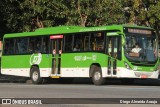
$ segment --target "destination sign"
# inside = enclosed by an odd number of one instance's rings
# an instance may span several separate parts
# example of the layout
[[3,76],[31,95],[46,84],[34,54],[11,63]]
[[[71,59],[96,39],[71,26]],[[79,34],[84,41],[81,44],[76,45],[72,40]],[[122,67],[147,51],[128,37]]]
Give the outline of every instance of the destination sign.
[[50,39],[62,39],[63,37],[63,35],[52,35],[51,34]]
[[136,29],[128,28],[128,32],[131,33],[146,34],[152,34],[152,31],[151,30],[143,29]]

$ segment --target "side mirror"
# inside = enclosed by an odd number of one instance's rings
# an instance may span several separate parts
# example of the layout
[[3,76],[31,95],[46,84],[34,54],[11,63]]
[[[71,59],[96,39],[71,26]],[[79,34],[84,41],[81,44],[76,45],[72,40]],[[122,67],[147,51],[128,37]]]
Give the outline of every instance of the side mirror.
[[122,36],[122,46],[124,46],[126,44],[124,36]]
[[116,32],[120,35],[121,35],[122,39],[122,46],[124,46],[126,44],[125,39],[124,33],[120,32]]

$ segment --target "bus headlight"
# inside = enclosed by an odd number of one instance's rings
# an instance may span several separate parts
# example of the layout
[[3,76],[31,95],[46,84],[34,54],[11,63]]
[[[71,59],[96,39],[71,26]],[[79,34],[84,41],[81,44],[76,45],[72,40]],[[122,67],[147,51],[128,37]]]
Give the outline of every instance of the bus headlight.
[[128,65],[129,64],[125,62],[124,64],[127,69],[131,69],[132,68]]

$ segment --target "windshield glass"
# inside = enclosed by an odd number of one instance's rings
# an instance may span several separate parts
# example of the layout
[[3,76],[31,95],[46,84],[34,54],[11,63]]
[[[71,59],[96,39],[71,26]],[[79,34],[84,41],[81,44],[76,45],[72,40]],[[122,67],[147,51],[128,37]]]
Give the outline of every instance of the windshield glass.
[[126,45],[124,47],[125,51],[125,55],[129,61],[134,62],[144,62],[149,63],[153,62],[152,63],[156,61],[158,57],[158,50],[157,43],[158,45],[155,33],[153,33],[150,35],[135,33],[126,33]]

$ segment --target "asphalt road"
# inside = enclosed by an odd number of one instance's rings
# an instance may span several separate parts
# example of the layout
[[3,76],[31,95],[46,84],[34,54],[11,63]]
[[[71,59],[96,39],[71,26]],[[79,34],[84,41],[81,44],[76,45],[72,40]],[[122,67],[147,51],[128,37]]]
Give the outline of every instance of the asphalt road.
[[[96,86],[86,80],[80,81],[80,80],[70,84],[57,83],[47,84],[37,85],[22,83],[0,83],[0,97],[7,97],[26,98],[149,98],[151,97],[156,98],[160,98],[160,89],[159,84],[155,84],[155,82],[154,80],[150,81],[139,81],[142,83],[138,83],[133,85],[122,85],[117,81],[111,82],[102,86]],[[152,82],[150,83],[144,83],[146,82]]]
[[[93,85],[91,81],[88,79],[75,79],[72,84],[67,84],[55,82],[49,83],[47,84],[35,85],[28,83],[18,83],[20,82],[14,83],[9,83],[5,81],[1,80],[0,83],[0,98],[132,98],[160,98],[160,81],[156,80],[147,80],[143,81],[139,80],[134,83],[136,84],[130,85],[122,85],[119,80],[109,80],[105,85],[101,86],[97,86]],[[80,107],[97,106],[88,104],[87,105],[83,105],[79,104],[81,105],[75,105]],[[53,105],[59,107],[67,106],[71,106],[76,107],[73,105],[68,105],[64,104],[66,105]],[[149,107],[149,106],[145,104],[144,107]],[[99,106],[100,107],[105,105],[97,105]],[[158,107],[160,105],[153,105]],[[51,106],[47,105],[47,107]],[[119,107],[123,106],[119,105]],[[4,104],[3,107],[5,107]],[[32,106],[35,107],[35,105]],[[128,106],[131,107],[131,106],[132,105]],[[118,105],[113,105],[116,106]]]

